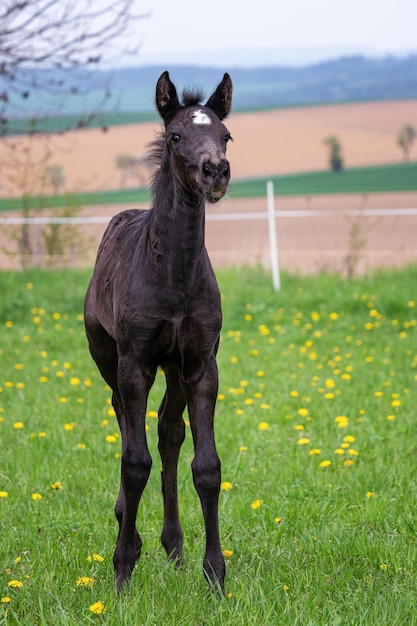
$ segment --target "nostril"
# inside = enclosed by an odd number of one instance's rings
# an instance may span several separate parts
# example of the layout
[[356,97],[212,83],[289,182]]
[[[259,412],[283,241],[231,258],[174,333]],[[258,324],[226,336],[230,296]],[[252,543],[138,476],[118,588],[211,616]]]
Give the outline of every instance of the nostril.
[[229,164],[227,160],[225,160],[221,162],[218,167],[218,171],[221,176],[225,176],[229,175]]
[[203,164],[203,174],[209,177],[213,176],[216,174],[216,170],[215,165],[208,161]]
[[223,160],[216,164],[210,161],[206,161],[202,167],[203,174],[207,177],[213,178],[218,177],[227,177],[230,172],[229,168],[229,164],[227,160]]

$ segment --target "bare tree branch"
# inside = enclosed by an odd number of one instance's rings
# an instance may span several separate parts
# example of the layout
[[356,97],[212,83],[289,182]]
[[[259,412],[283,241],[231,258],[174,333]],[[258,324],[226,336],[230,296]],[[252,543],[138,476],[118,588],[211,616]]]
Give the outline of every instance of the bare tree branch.
[[140,44],[138,21],[148,16],[139,10],[139,5],[144,3],[140,0],[0,0],[0,102],[4,103],[0,118],[5,117],[5,109],[12,96],[16,106],[16,96],[26,101],[34,91],[46,91],[56,93],[72,92],[79,89],[79,81],[73,81],[76,72],[103,63],[110,65],[117,56],[137,54]]

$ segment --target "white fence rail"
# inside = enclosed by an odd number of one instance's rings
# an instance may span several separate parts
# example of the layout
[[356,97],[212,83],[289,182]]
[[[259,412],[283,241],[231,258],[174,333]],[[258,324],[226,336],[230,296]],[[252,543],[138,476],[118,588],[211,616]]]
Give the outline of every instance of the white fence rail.
[[[38,225],[61,224],[81,225],[90,224],[108,224],[112,216],[94,216],[60,217],[44,216],[42,217],[0,217],[0,225]],[[343,211],[343,215],[353,217],[386,217],[417,216],[417,208],[400,208],[396,209],[373,209],[355,210],[355,209]],[[269,212],[245,212],[243,213],[230,213],[206,214],[206,221],[237,221],[268,220]],[[330,218],[334,217],[334,211],[326,210],[274,210],[273,215],[276,219],[283,218],[300,218],[323,217]]]
[[[333,271],[344,274],[363,273],[380,266],[398,266],[417,261],[417,208],[410,207],[396,208],[370,208],[358,198],[357,205],[363,208],[340,208],[337,199],[329,210],[329,204],[322,200],[323,208],[317,208],[319,200],[305,199],[306,209],[275,209],[274,202],[294,206],[288,198],[274,197],[269,191],[270,205],[249,202],[245,205],[250,209],[256,204],[258,211],[253,210],[206,214],[206,242],[214,266],[259,264],[272,270],[274,287],[279,289],[278,247],[281,267],[297,272]],[[0,217],[0,269],[34,266],[85,266],[93,263],[98,243],[111,216],[87,216],[65,217],[45,215],[25,218],[10,214]],[[45,246],[46,234],[60,224],[63,228],[61,235],[61,250],[49,253]],[[30,242],[25,251],[19,243],[19,237],[26,225]],[[72,227],[78,235],[65,242],[65,227]],[[229,202],[229,207],[233,208],[233,202]]]

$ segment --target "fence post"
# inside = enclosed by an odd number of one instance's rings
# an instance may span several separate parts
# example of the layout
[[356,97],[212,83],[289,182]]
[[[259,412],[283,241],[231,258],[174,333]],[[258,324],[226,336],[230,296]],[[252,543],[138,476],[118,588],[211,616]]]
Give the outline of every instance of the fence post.
[[268,221],[269,239],[273,286],[275,290],[281,289],[280,278],[278,250],[276,232],[275,211],[274,190],[273,181],[269,180],[267,183],[267,194],[268,216]]

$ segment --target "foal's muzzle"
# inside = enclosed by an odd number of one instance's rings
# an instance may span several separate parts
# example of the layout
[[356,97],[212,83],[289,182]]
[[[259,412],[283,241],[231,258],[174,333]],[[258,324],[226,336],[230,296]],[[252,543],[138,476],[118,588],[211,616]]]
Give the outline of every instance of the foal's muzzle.
[[219,161],[220,162],[215,163],[209,160],[204,162],[202,166],[202,175],[205,193],[207,199],[210,203],[214,203],[221,199],[225,195],[230,178],[230,166],[228,160],[224,158]]

